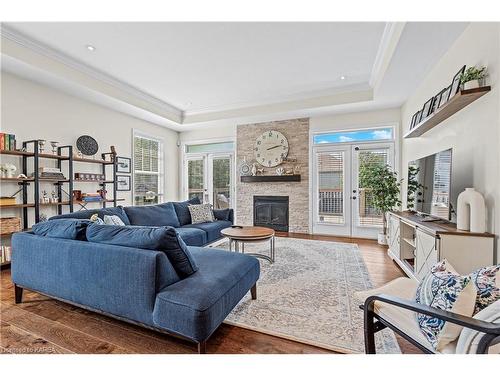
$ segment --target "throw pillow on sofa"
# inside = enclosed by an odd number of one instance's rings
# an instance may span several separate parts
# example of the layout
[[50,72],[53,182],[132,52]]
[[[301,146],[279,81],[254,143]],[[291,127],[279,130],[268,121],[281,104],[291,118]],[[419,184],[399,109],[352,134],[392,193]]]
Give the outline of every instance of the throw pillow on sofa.
[[164,252],[179,276],[179,277],[184,278],[196,272],[198,268],[189,250],[184,242],[173,227],[152,227],[130,226],[122,226],[91,224],[87,229],[86,237],[89,242],[101,243],[145,249],[160,251]]
[[104,215],[104,219],[103,220],[104,224],[108,225],[112,225],[125,226],[124,222],[121,220],[119,216],[115,215]]
[[189,211],[191,216],[191,223],[196,224],[216,221],[213,213],[211,204],[199,204],[197,205],[192,205],[188,206]]
[[49,220],[56,220],[73,218],[74,219],[90,219],[93,215],[97,213],[99,218],[104,219],[104,215],[114,215],[118,216],[122,220],[125,225],[129,225],[131,224],[123,207],[121,205],[116,207],[110,207],[99,209],[84,210],[80,211],[56,216],[49,218]]
[[[430,273],[421,280],[416,293],[416,302],[425,305],[447,311],[471,317],[474,311],[477,292],[470,276],[462,276],[447,270],[446,261],[442,261],[433,266]],[[458,338],[463,327],[443,321],[444,320],[422,314],[416,314],[419,326],[422,332],[427,339],[437,351],[442,350],[445,346]]]
[[54,238],[59,238],[86,241],[86,229],[92,223],[88,220],[72,219],[60,219],[58,220],[54,220],[42,222],[33,225],[32,230],[36,235]]
[[188,206],[193,205],[201,204],[201,202],[198,197],[194,197],[189,200],[181,202],[172,202],[173,205],[177,215],[180,225],[181,226],[191,224],[191,217]]
[[130,206],[124,208],[127,215],[132,225],[145,226],[163,226],[180,227],[180,224],[173,203],[169,202],[155,205],[137,206]]
[[474,314],[476,314],[490,305],[500,300],[500,265],[496,265],[494,266],[484,267],[477,270],[471,274],[471,277],[477,290],[477,296]]

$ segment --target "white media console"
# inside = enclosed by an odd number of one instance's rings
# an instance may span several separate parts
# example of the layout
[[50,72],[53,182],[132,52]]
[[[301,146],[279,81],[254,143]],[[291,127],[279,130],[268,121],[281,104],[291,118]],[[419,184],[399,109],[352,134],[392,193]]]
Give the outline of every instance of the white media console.
[[420,281],[427,274],[432,266],[440,260],[447,259],[454,268],[461,274],[467,274],[481,267],[494,264],[494,235],[489,233],[476,233],[458,230],[454,224],[445,220],[441,220],[430,222],[415,213],[407,211],[395,211],[388,213],[388,239],[389,245],[388,254],[404,271],[410,277]]

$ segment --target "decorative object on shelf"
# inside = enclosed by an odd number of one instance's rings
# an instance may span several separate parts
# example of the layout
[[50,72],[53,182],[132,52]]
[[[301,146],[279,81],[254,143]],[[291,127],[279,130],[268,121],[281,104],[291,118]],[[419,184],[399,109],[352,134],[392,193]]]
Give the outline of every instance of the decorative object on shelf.
[[39,153],[42,154],[43,154],[44,150],[44,145],[45,147],[46,140],[40,140],[42,139],[38,140],[39,149]]
[[60,168],[44,167],[40,167],[39,170],[39,176],[40,178],[53,179],[59,179],[63,180],[66,179],[64,175],[61,171]]
[[57,203],[58,201],[58,196],[56,192],[52,190],[51,195],[49,198],[49,203]]
[[98,192],[102,199],[106,199],[107,190],[103,189],[100,189],[96,192]]
[[73,200],[80,201],[82,200],[82,191],[80,190],[73,190]]
[[387,213],[401,205],[400,196],[400,187],[401,183],[397,176],[397,173],[391,169],[388,165],[380,162],[376,155],[372,154],[367,154],[363,156],[360,154],[359,167],[359,186],[362,186],[371,192],[371,206],[382,215],[383,223],[383,231],[378,236],[378,244],[387,245]]
[[301,169],[301,168],[300,164],[296,164],[293,169],[293,174],[298,175],[300,175]]
[[437,94],[436,95],[434,98],[433,104],[432,108],[431,113],[435,113],[439,108],[443,93],[447,90],[445,89],[443,89]]
[[459,92],[461,87],[461,78],[465,71],[466,66],[464,65],[456,74],[453,78],[451,85],[451,91],[448,100],[449,100]]
[[252,176],[256,176],[257,174],[257,170],[256,163],[253,163],[252,165],[251,174]]
[[251,170],[252,168],[246,160],[246,157],[243,157],[243,159],[239,166],[240,175],[242,176],[246,176],[251,175],[252,171]]
[[276,174],[280,176],[284,174],[285,173],[285,169],[282,167],[280,167],[276,169]]
[[52,147],[52,153],[55,155],[57,155],[57,149],[59,142],[57,141],[50,141],[50,143]]
[[110,157],[111,161],[114,161],[117,155],[117,153],[115,148],[116,147],[112,145],[111,147],[110,145]]
[[123,157],[116,157],[117,165],[117,172],[120,173],[131,173],[131,158]]
[[280,132],[275,130],[271,130],[265,132],[256,139],[254,147],[254,154],[257,162],[265,167],[274,167],[280,165],[287,156],[288,155],[289,147],[286,137]]
[[75,172],[74,175],[75,180],[84,181],[101,181],[105,180],[105,175],[103,174],[89,173],[85,173]]
[[83,193],[81,197],[81,201],[86,202],[98,202],[102,201],[102,198],[99,193]]
[[4,197],[0,197],[0,206],[16,205],[16,198],[14,197],[10,197],[2,196]]
[[4,163],[6,164],[0,164],[0,169],[1,177],[8,178],[14,178],[14,174],[17,169],[18,168],[14,165],[9,163]]
[[484,198],[481,193],[480,193],[473,188],[466,188],[463,192],[459,194],[457,201],[457,229],[470,231],[476,233],[482,233],[486,232],[486,210]]
[[20,174],[15,178],[22,179],[27,179],[28,177],[24,174]]
[[79,151],[84,155],[89,156],[94,156],[98,151],[98,144],[96,140],[92,137],[88,135],[82,135],[77,139],[76,146]]
[[40,203],[44,204],[49,203],[50,203],[49,195],[48,195],[47,191],[44,190],[42,193],[41,197],[40,198]]
[[461,79],[461,84],[463,85],[463,89],[466,90],[477,88],[484,86],[484,83],[487,72],[486,71],[487,68],[485,66],[481,67],[470,67],[462,74]]
[[420,111],[417,112],[413,115],[411,120],[409,129],[411,130],[416,124],[418,122],[417,119],[420,114]]
[[440,108],[449,101],[452,87],[451,85],[444,89],[444,90],[442,94],[440,103],[439,104],[439,108]]
[[3,217],[5,218],[0,218],[0,234],[4,235],[20,231],[21,229],[21,219],[18,217]]
[[117,191],[130,191],[131,189],[131,176],[125,175],[117,175],[116,178]]

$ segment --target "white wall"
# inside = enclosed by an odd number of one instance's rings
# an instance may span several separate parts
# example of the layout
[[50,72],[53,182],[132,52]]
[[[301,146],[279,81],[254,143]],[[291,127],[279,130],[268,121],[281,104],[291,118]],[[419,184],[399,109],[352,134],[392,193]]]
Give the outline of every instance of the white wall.
[[[132,151],[132,130],[136,129],[146,134],[163,139],[165,158],[165,200],[176,200],[178,196],[178,167],[179,163],[177,142],[179,137],[177,132],[146,122],[77,98],[45,86],[26,80],[14,75],[2,72],[1,76],[2,82],[1,101],[2,107],[1,120],[2,132],[15,134],[19,146],[21,141],[35,139],[41,139],[59,141],[61,146],[70,144],[74,146],[78,137],[83,134],[88,134],[95,138],[99,145],[99,152],[109,152],[111,144],[115,146],[119,156],[131,157]],[[75,163],[75,171],[99,172],[99,165]],[[84,191],[94,191],[98,189],[98,185],[84,184],[75,184],[74,188]],[[132,201],[132,192],[119,192],[117,197],[127,199],[122,205],[130,205]],[[14,158],[2,155],[2,162],[19,162],[21,158]],[[8,190],[16,187],[2,184],[2,195],[6,194]],[[46,214],[50,216],[56,213],[55,208],[46,208]],[[45,160],[44,165],[55,166],[55,161]],[[48,185],[42,188],[51,191],[53,187]],[[52,149],[47,145],[47,150]]]
[[489,76],[487,83],[492,86],[492,91],[445,121],[419,138],[402,140],[402,158],[403,176],[406,176],[408,161],[449,148],[453,148],[453,188],[463,190],[465,181],[473,180],[473,186],[485,196],[488,209],[488,231],[500,234],[500,179],[499,170],[500,154],[499,150],[500,142],[499,78],[500,58],[500,28],[498,23],[473,23],[468,27],[451,48],[428,74],[416,91],[402,107],[402,133],[406,133],[412,115],[422,107],[423,103],[450,83],[455,73],[463,66],[484,65],[488,66]]

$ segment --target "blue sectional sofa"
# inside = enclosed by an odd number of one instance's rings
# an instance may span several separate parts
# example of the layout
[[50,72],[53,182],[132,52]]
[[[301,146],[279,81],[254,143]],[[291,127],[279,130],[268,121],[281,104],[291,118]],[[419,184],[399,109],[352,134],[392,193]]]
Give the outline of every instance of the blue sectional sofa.
[[213,222],[197,224],[191,224],[191,218],[188,207],[191,204],[200,204],[199,198],[194,198],[190,200],[182,202],[170,202],[156,205],[146,206],[115,207],[97,210],[85,210],[53,217],[49,220],[67,218],[89,219],[94,213],[105,213],[109,215],[118,215],[126,225],[147,226],[170,226],[176,228],[180,236],[188,246],[204,246],[221,238],[220,230],[229,227],[234,223],[234,214],[232,209],[218,210],[214,210],[214,215],[217,220]]
[[[16,303],[21,303],[24,288],[94,311],[186,339],[198,344],[198,351],[204,354],[207,340],[249,290],[256,299],[256,284],[260,273],[259,262],[254,258],[243,254],[196,246],[185,246],[183,239],[189,240],[194,237],[180,234],[179,228],[183,228],[205,232],[202,239],[196,239],[201,245],[217,237],[218,226],[193,227],[188,224],[173,229],[169,226],[154,228],[144,226],[126,227],[99,225],[80,218],[73,218],[78,214],[71,214],[72,218],[67,219],[68,215],[62,215],[31,232],[15,234],[12,239],[13,250],[11,275],[15,286]],[[166,208],[160,205],[147,207],[155,213],[126,208],[121,211],[114,208],[110,211],[125,213],[124,220],[129,219],[128,224],[139,223],[144,224],[154,216],[164,218],[160,211]],[[180,272],[168,249],[177,243],[197,265],[188,277]],[[146,243],[151,242],[156,232],[173,234],[172,245],[167,237],[162,237],[168,244],[161,243],[152,249],[137,242],[144,238]],[[106,232],[124,232],[121,239],[111,236],[106,243],[98,232],[102,229]],[[136,231],[145,232],[147,237],[130,235]]]

